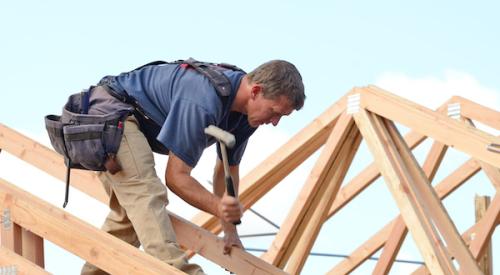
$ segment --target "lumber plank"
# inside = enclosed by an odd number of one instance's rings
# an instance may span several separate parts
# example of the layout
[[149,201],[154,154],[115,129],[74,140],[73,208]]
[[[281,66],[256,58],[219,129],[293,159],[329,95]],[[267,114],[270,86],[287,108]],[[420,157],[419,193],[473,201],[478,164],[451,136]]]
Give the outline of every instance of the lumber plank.
[[426,209],[439,231],[441,236],[446,242],[451,259],[456,259],[460,266],[460,272],[468,274],[480,274],[481,272],[478,267],[470,252],[463,241],[458,231],[436,193],[428,181],[426,176],[414,157],[406,146],[402,139],[393,122],[384,121],[390,134],[398,147],[402,157],[413,176],[413,182],[420,197],[419,202]]
[[[497,168],[489,164],[482,161],[479,161],[480,164],[483,171],[489,179],[497,191],[500,190],[500,168]],[[476,127],[474,123],[470,118],[464,117],[463,120],[466,123],[472,126],[472,127]]]
[[174,214],[170,213],[171,220],[176,232],[176,236],[179,243],[181,243],[200,255],[216,263],[233,272],[244,275],[247,274],[287,274],[287,273],[278,268],[263,261],[259,258],[237,247],[233,247],[231,251],[231,255],[223,255],[222,253],[224,245],[224,241],[205,229],[202,229],[181,217]]
[[352,252],[348,257],[344,259],[325,274],[331,275],[348,274],[353,271],[360,265],[379,250],[384,245],[396,223],[398,219],[394,219],[390,222],[370,238]]
[[479,162],[483,171],[489,179],[496,190],[498,193],[500,190],[500,169],[492,166],[489,164],[481,161]]
[[116,274],[161,274],[183,274],[181,271],[155,258],[116,238],[53,206],[18,188],[4,180],[0,178],[0,204],[2,208],[10,208],[12,220],[21,226],[73,253],[109,273]]
[[44,255],[44,239],[30,231],[23,228],[22,231],[22,256],[39,266],[44,268],[45,264]]
[[358,89],[361,94],[361,107],[395,122],[400,123],[438,141],[455,148],[475,158],[500,168],[500,154],[492,152],[487,150],[487,146],[493,143],[500,144],[500,138],[489,134],[474,128],[460,121],[456,120],[400,97],[392,94],[374,86],[370,86],[363,89]]
[[295,248],[295,244],[294,239],[297,232],[300,228],[300,225],[307,222],[306,212],[312,206],[319,189],[328,173],[329,169],[342,148],[343,142],[349,134],[350,130],[354,124],[352,116],[343,114],[333,129],[323,150],[297,198],[284,222],[269,249],[261,258],[274,265],[283,268],[287,262],[290,251]]
[[[482,272],[486,275],[493,275],[492,257],[492,253],[491,236],[490,236],[489,240],[484,249],[484,254],[478,258],[478,264]],[[490,196],[483,196],[475,195],[475,222],[478,223],[485,215],[487,210],[490,205]]]
[[[16,274],[21,275],[46,275],[51,274],[44,269],[28,260],[7,248],[4,247],[0,247],[0,268],[6,268],[11,267],[15,268]],[[14,274],[14,273],[9,273],[5,272],[4,274]]]
[[419,199],[412,196],[418,195],[413,188],[409,174],[404,168],[404,164],[401,158],[398,154],[392,139],[383,126],[379,117],[369,114],[366,110],[362,109],[354,115],[355,120],[363,135],[373,155],[400,210],[401,214],[414,238],[422,256],[432,272],[436,274],[452,274],[457,273],[448,257],[437,233],[423,210],[421,205],[417,203]]
[[300,235],[296,234],[297,243],[296,247],[292,251],[285,270],[291,274],[299,274],[302,269],[325,220],[326,214],[338,192],[346,174],[358,149],[361,142],[361,136],[357,128],[353,127],[350,134],[343,143],[341,151],[336,158],[327,175],[324,180],[328,184],[323,184],[320,192],[321,196],[316,196],[314,206],[310,207],[305,217],[311,217],[300,225],[305,228]]
[[[66,171],[63,157],[48,147],[0,123],[0,148],[26,162],[42,170],[60,180],[65,181]],[[105,191],[97,177],[96,173],[77,169],[71,170],[71,186],[72,186],[86,193],[90,193],[93,198],[106,202],[108,197]]]
[[460,107],[461,115],[470,119],[478,121],[495,129],[500,130],[500,112],[484,106],[472,101],[462,97],[458,96],[451,97],[451,102],[460,103]]
[[17,224],[13,222],[12,221],[10,226],[6,228],[6,227],[2,225],[1,228],[0,238],[1,240],[1,246],[9,249],[20,255],[22,254],[22,228]]
[[[371,256],[385,244],[397,219],[402,219],[400,215],[399,215],[380,230],[363,244],[353,251],[350,256],[339,263],[328,272],[329,275],[340,274],[346,274],[351,272],[360,265],[368,258]],[[463,184],[469,179],[480,171],[480,167],[478,162],[471,158],[463,164],[439,183],[435,186],[436,192],[441,199],[445,198]]]
[[[6,151],[18,157],[57,178],[63,183],[65,180],[64,176],[57,175],[65,175],[65,167],[61,157],[54,151],[9,128],[5,127],[0,124],[0,147]],[[262,269],[264,271],[269,270],[274,271],[268,274],[278,274],[279,272],[266,262],[244,251],[235,253],[231,255],[224,255],[221,248],[215,255],[212,249],[200,250],[200,255],[205,257],[230,270],[239,274],[246,274],[246,270],[253,270],[251,269],[246,269],[248,265],[255,266]],[[180,218],[172,213],[167,211],[169,214],[176,233],[178,237],[177,240],[181,246],[194,250],[199,250],[200,246],[209,247],[218,247],[220,240],[217,236],[212,234],[208,235],[200,228],[192,223]],[[79,182],[79,189],[90,196],[107,205],[108,198],[99,180],[93,173],[77,171],[72,171],[71,180],[72,185]],[[203,237],[196,242],[193,242],[193,238],[182,233],[187,231],[192,232],[199,232],[195,234]],[[19,239],[18,244],[18,253],[21,254],[21,229],[17,226]],[[60,161],[51,162],[50,160],[61,158]],[[50,169],[45,165],[50,162]],[[28,151],[22,148],[33,148]],[[94,188],[99,185],[101,188]],[[31,154],[26,152],[31,150]],[[26,159],[27,155],[31,156]]]
[[470,243],[470,251],[477,259],[481,257],[484,253],[488,243],[488,240],[490,240],[496,226],[496,221],[500,215],[500,193],[497,194],[491,203],[483,218],[478,224],[474,239]]
[[[388,274],[400,249],[408,231],[402,219],[398,219],[390,234],[390,238],[385,245],[382,253],[372,274]],[[442,161],[447,150],[447,146],[439,142],[434,142],[423,164],[422,168],[429,181],[431,183]]]
[[[333,215],[353,199],[361,192],[372,183],[380,176],[380,173],[374,162],[372,163],[356,176],[347,184],[341,189],[330,210],[328,214],[328,218],[332,217]],[[427,137],[412,130],[405,135],[404,139],[407,144],[409,148],[413,149],[420,145]],[[445,102],[439,107],[437,109],[438,112],[445,112],[448,105],[452,99],[450,99]]]
[[[352,200],[360,193],[372,183],[380,177],[380,173],[375,163],[369,165],[357,175],[343,187],[342,187],[332,205],[328,213],[327,218],[330,218]],[[421,144],[426,138],[426,137],[413,131],[412,131],[405,136],[405,140],[410,148],[414,148]]]
[[[490,225],[495,223],[495,215],[498,220],[498,206],[492,208],[493,202],[500,203],[500,197],[498,193],[497,193],[490,206],[481,220],[470,227],[467,231],[462,234],[462,238],[467,245],[471,245],[472,241],[477,240],[477,235],[480,230],[486,226]],[[427,266],[423,265],[412,273],[414,275],[429,274],[429,269],[428,271]],[[479,255],[478,250],[473,252],[474,259],[479,259]]]

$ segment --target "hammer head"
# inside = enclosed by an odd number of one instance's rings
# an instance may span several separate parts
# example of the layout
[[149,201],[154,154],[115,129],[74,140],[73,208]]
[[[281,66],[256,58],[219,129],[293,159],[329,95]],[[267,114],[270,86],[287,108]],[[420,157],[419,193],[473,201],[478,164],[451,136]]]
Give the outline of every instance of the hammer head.
[[204,129],[205,134],[212,136],[215,138],[220,142],[224,143],[226,147],[231,148],[235,145],[235,136],[230,133],[221,129],[216,126],[212,125],[211,125]]

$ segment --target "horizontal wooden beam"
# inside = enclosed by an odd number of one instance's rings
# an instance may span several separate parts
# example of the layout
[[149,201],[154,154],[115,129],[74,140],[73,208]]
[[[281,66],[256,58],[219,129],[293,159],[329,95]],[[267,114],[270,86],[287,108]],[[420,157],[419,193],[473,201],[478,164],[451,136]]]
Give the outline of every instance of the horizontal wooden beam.
[[143,274],[184,274],[184,273],[152,256],[142,252],[134,247],[116,238],[53,206],[20,189],[0,178],[0,205],[2,209],[9,209],[12,221],[42,237],[67,250],[111,274],[135,274],[139,272]]
[[[46,275],[51,274],[42,268],[27,259],[8,249],[4,247],[0,247],[0,274],[5,274],[28,275]],[[8,268],[14,269],[16,273],[8,273]]]

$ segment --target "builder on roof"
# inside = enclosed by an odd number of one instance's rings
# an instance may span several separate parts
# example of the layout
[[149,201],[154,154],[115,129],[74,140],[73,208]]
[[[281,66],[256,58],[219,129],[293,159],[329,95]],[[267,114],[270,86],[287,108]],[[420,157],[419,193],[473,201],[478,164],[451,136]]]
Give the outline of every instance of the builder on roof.
[[[239,176],[238,167],[249,138],[260,125],[272,123],[275,127],[282,118],[303,107],[305,96],[301,75],[293,64],[280,60],[266,62],[248,74],[232,65],[205,63],[189,59],[181,62],[154,62],[129,72],[103,78],[96,87],[90,88],[88,114],[99,115],[118,110],[134,110],[119,127],[125,128],[115,159],[121,169],[118,173],[102,172],[98,174],[109,196],[109,206],[111,210],[102,227],[103,230],[137,247],[141,244],[146,252],[190,274],[204,274],[198,265],[188,263],[184,253],[178,246],[173,228],[165,207],[168,203],[167,190],[156,173],[153,152],[169,154],[165,177],[166,186],[181,198],[193,206],[220,218],[224,234],[224,254],[230,253],[231,247],[242,247],[234,222],[242,218],[242,206],[238,200],[224,193],[224,173],[219,149],[213,177],[214,193],[209,192],[189,174],[200,158],[204,149],[216,141],[203,132],[207,126],[214,125],[233,134],[237,143],[228,153],[230,168],[237,193]],[[87,262],[83,267],[82,274],[106,274]]]

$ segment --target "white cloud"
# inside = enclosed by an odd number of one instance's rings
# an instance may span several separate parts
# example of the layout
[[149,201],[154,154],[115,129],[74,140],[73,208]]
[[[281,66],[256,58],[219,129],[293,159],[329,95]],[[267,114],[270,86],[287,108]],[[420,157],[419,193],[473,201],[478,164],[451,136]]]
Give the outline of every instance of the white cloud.
[[496,109],[500,106],[500,92],[496,90],[484,86],[472,75],[462,72],[451,70],[446,70],[442,76],[438,77],[434,76],[416,77],[412,77],[402,73],[396,72],[388,72],[384,73],[376,80],[375,85],[413,101],[430,108],[435,108],[439,106],[453,95],[458,95],[469,99],[483,105]]

